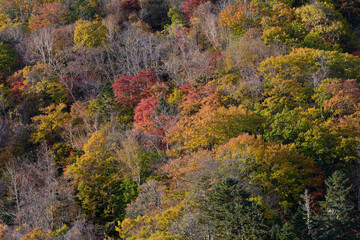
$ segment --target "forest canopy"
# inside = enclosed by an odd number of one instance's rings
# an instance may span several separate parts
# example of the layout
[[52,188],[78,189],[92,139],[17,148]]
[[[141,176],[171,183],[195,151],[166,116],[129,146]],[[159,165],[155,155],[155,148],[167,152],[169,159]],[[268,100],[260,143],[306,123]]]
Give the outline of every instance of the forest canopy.
[[360,0],[142,0],[0,0],[0,240],[89,240],[93,239],[156,240],[234,240],[239,239],[260,240],[360,239],[360,181]]

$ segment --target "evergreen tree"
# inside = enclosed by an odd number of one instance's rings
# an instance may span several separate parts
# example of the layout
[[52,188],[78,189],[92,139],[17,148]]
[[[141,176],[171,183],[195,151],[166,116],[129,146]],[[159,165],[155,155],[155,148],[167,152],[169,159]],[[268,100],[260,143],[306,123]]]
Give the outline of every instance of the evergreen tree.
[[215,239],[230,240],[243,239],[263,239],[265,236],[265,229],[267,228],[261,207],[257,204],[248,200],[251,195],[246,191],[238,186],[238,181],[230,178],[226,178],[211,190],[207,200],[207,204],[205,210],[206,215],[213,225],[213,230],[216,237]]
[[174,110],[170,107],[166,100],[166,99],[162,93],[158,99],[158,105],[156,109],[155,108],[155,113],[158,115],[162,114],[160,113],[167,114],[174,114]]
[[351,191],[352,186],[349,184],[349,180],[344,173],[336,170],[326,183],[327,187],[327,192],[324,201],[320,203],[323,209],[322,213],[318,217],[318,225],[319,229],[318,234],[318,239],[359,239],[359,211],[355,207]]
[[16,53],[14,49],[8,46],[3,42],[0,42],[0,78],[7,74],[12,72],[15,70],[16,66]]
[[[307,226],[306,224],[305,217],[300,207],[299,207],[296,212],[292,220],[292,221],[287,222],[283,223],[279,222],[272,224],[272,227],[270,231],[270,239],[275,240],[310,240],[311,238],[308,234]],[[281,219],[278,215],[278,217],[281,222]]]
[[296,235],[294,231],[294,225],[293,225],[290,223],[285,223],[282,228],[279,234],[279,240],[299,240],[299,239]]
[[304,239],[302,240],[309,239],[310,239],[310,237],[307,232],[307,227],[304,214],[301,208],[298,208],[294,216],[293,221],[293,226],[294,226],[293,230],[298,239]]

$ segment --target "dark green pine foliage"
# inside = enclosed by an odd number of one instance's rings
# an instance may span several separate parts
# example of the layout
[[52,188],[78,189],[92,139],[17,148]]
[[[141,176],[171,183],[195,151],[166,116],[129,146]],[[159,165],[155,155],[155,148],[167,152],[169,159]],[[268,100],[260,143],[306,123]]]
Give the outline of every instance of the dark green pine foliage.
[[341,240],[352,239],[360,239],[359,230],[360,219],[359,216],[360,212],[356,208],[351,190],[352,186],[349,184],[349,180],[344,173],[336,170],[326,183],[327,187],[326,197],[325,195],[325,201],[320,203],[323,210],[318,217],[318,225],[319,229],[318,234],[318,239],[337,239]]
[[301,239],[297,237],[294,231],[294,225],[293,225],[290,223],[285,223],[282,228],[279,234],[279,240],[298,240]]
[[306,240],[312,238],[308,235],[306,222],[305,217],[305,216],[301,208],[298,208],[294,216],[293,220],[293,224],[294,228],[293,229],[294,233],[298,239]]
[[177,113],[176,109],[172,107],[168,104],[167,100],[162,93],[161,95],[158,99],[158,105],[155,110],[155,117],[157,117],[161,115],[162,114],[169,116],[175,116]]
[[205,213],[213,225],[213,232],[216,237],[215,239],[228,240],[236,240],[265,239],[266,231],[267,227],[265,223],[263,212],[258,204],[255,203],[248,200],[251,195],[246,191],[238,186],[238,181],[230,178],[226,178],[211,190],[206,203]]
[[162,113],[165,114],[172,114],[173,112],[173,110],[169,105],[166,100],[166,99],[162,93],[161,95],[158,99],[158,106],[155,110],[156,114],[159,115]]
[[0,78],[7,74],[14,72],[15,68],[16,68],[16,54],[15,50],[7,45],[3,42],[0,42]]
[[79,19],[84,20],[92,20],[96,14],[102,16],[103,14],[98,3],[94,4],[93,5],[90,1],[82,0],[76,0],[70,1],[62,0],[62,4],[69,9],[68,13],[67,14],[67,19],[68,23],[72,23]]
[[285,224],[277,223],[272,224],[272,227],[270,231],[270,239],[273,240],[311,240],[311,238],[308,234],[307,231],[307,227],[305,217],[301,209],[299,207],[291,221],[283,223]]

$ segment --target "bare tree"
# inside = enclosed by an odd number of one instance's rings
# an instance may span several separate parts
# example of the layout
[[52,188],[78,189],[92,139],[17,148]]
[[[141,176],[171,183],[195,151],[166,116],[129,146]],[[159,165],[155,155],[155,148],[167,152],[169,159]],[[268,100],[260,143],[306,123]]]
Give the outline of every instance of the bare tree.
[[[326,60],[323,55],[319,57],[318,63],[319,69],[311,74],[311,78],[309,82],[311,84],[316,88],[322,83],[322,81],[329,77],[330,70],[328,64]],[[311,81],[312,79],[312,83]]]
[[194,83],[196,78],[201,77],[207,77],[207,72],[210,60],[209,53],[207,52],[201,52],[195,41],[187,35],[183,29],[179,29],[176,33],[168,35],[167,41],[163,43],[164,52],[167,54],[163,56],[164,73],[165,71],[174,82],[177,87],[185,83]]
[[126,211],[127,213],[127,217],[132,218],[137,218],[137,216],[143,216],[150,213],[155,214],[161,212],[164,206],[163,200],[166,194],[165,190],[165,186],[160,182],[151,179],[145,183],[140,186],[140,191],[138,196],[136,200],[131,203],[128,207]]
[[141,151],[141,147],[140,146],[136,141],[136,140],[131,133],[130,131],[121,142],[121,148],[117,150],[116,151],[116,155],[119,161],[123,163],[125,166],[132,180],[136,182],[139,187],[141,183],[141,176],[142,160],[140,156]]
[[3,214],[13,218],[16,216],[16,212],[20,212],[20,198],[19,187],[20,189],[19,165],[18,163],[20,159],[18,158],[13,158],[8,161],[6,165],[6,169],[7,169],[5,176],[6,176],[7,182],[3,186],[7,185],[7,191],[8,199],[11,203],[12,200],[15,204],[15,212],[14,209],[6,209],[8,210],[2,213]]
[[[46,144],[42,144],[38,150],[37,161],[34,162],[29,159],[16,159],[7,166],[7,173],[10,180],[9,191],[14,199],[16,208],[14,213],[16,225],[20,226],[25,225],[32,229],[39,228],[46,230],[51,230],[55,227],[61,227],[64,223],[72,220],[77,211],[71,195],[71,193],[64,182],[60,182],[57,176],[57,171],[52,154],[48,149]],[[63,211],[57,212],[58,209]]]
[[306,223],[309,237],[310,236],[312,236],[312,221],[311,217],[312,213],[313,200],[311,195],[309,195],[308,190],[305,190],[304,194],[301,195],[302,201],[303,199],[302,210],[305,212],[306,216]]
[[224,64],[223,69],[232,74],[236,73],[236,78],[234,82],[230,84],[225,83],[223,87],[223,91],[236,99],[244,100],[242,94],[247,93],[247,99],[252,99],[252,101],[258,100],[262,97],[263,89],[263,83],[261,77],[258,73],[258,66],[262,61],[271,56],[279,54],[277,50],[265,45],[261,38],[261,32],[257,29],[250,29],[237,43],[231,43],[223,54],[223,61],[220,62]]
[[61,49],[56,49],[56,41],[64,42],[64,39],[60,39],[59,35],[62,34],[62,38],[67,35],[66,32],[71,30],[71,28],[67,28],[61,32],[59,30],[52,27],[47,27],[39,29],[39,30],[23,39],[21,43],[17,45],[18,50],[23,56],[25,62],[29,64],[33,64],[38,62],[42,62],[48,65],[49,67],[48,71],[57,76],[58,76],[61,81],[64,85],[74,101],[76,101],[75,96],[73,92],[73,83],[68,81],[69,78],[63,73],[66,68],[64,67],[68,65],[69,60],[66,53],[72,52],[72,47],[71,45]]
[[225,50],[228,45],[230,41],[230,37],[229,30],[225,28],[220,25],[219,20],[220,19],[218,6],[217,6],[210,2],[206,2],[208,3],[203,4],[197,9],[196,14],[199,20],[196,24],[199,32],[204,35],[209,43],[213,46],[215,50]]
[[4,119],[0,118],[0,148],[5,147],[3,146],[8,146],[10,142],[11,137],[11,131],[9,121],[8,121]]
[[223,10],[228,6],[234,3],[236,1],[232,0],[219,0],[221,1],[217,1],[217,7],[219,11],[222,11]]
[[29,161],[25,163],[22,163],[26,170],[22,168],[19,188],[20,192],[20,208],[16,215],[17,217],[18,224],[26,223],[33,228],[51,229],[51,225],[54,221],[53,210],[56,201],[55,194],[55,186],[57,185],[56,172],[51,154],[48,150],[46,145],[42,145],[40,150],[43,153],[39,153],[38,160],[34,165]]
[[19,24],[8,24],[6,28],[2,31],[0,31],[0,39],[4,41],[16,43],[20,43],[23,39],[25,35],[25,31],[23,27]]
[[67,231],[65,235],[55,238],[58,240],[94,240],[101,239],[104,237],[97,232],[96,231],[96,226],[84,218],[81,217],[81,218],[77,220],[73,223],[71,228]]
[[55,62],[55,58],[56,58],[54,50],[55,40],[55,36],[53,27],[45,27],[47,28],[42,28],[30,35],[25,39],[23,41],[24,46],[26,47],[25,52],[25,60],[30,63],[42,62],[47,64],[51,67]]
[[154,72],[159,73],[160,71],[160,59],[161,55],[160,48],[161,39],[157,36],[149,31],[145,26],[138,23],[131,23],[126,26],[126,29],[117,35],[114,42],[109,43],[108,50],[109,59],[112,60],[112,64],[113,74],[116,75],[121,73],[135,75],[140,71],[147,68],[152,68]]

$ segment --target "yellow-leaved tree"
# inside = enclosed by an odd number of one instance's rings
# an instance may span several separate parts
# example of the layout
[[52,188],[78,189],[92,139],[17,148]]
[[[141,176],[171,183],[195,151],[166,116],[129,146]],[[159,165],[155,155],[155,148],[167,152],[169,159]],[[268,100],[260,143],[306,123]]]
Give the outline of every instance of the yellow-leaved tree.
[[71,121],[70,114],[64,111],[66,107],[65,103],[61,103],[57,105],[53,104],[45,108],[39,109],[44,113],[34,117],[31,119],[37,124],[35,132],[32,135],[32,140],[36,143],[40,142],[44,140],[51,141],[57,138],[61,137],[61,133],[64,129],[64,125]]
[[109,33],[107,27],[101,24],[101,22],[97,21],[92,21],[79,20],[75,22],[77,26],[74,32],[74,42],[87,48],[97,47],[99,46],[104,42],[105,42]]
[[170,228],[173,222],[182,217],[184,209],[184,202],[172,207],[154,216],[149,215],[139,216],[135,219],[126,218],[121,223],[119,220],[118,224],[115,228],[121,238],[129,240],[140,240],[138,239],[147,240],[178,240],[185,239],[180,235],[172,232]]
[[250,3],[242,3],[244,4],[237,3],[229,6],[223,10],[220,14],[221,18],[219,23],[224,26],[229,27],[233,35],[237,36],[238,35],[242,35],[248,30],[246,29],[253,28],[261,26],[260,25],[262,13],[258,7]]
[[313,159],[297,152],[294,144],[285,145],[281,145],[269,142],[265,142],[260,136],[255,136],[247,134],[243,134],[238,137],[231,140],[226,144],[220,147],[217,151],[218,160],[224,163],[227,161],[235,161],[234,165],[241,166],[241,177],[260,188],[268,194],[274,194],[278,196],[280,205],[287,209],[291,208],[299,199],[302,192],[306,189],[318,187],[321,183],[320,177],[321,171],[316,168]]
[[115,155],[112,147],[109,143],[108,138],[104,132],[98,131],[93,133],[87,144],[83,147],[84,154],[76,159],[74,163],[68,167],[66,174],[72,179],[72,184],[77,188],[77,196],[81,202],[82,207],[91,217],[95,217],[102,222],[108,222],[124,218],[124,211],[126,204],[130,202],[137,194],[137,185],[133,182],[129,180],[123,179],[122,175],[123,169],[119,161],[115,159]]

